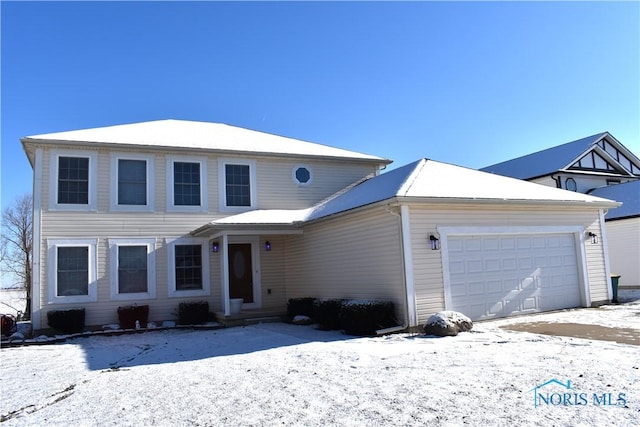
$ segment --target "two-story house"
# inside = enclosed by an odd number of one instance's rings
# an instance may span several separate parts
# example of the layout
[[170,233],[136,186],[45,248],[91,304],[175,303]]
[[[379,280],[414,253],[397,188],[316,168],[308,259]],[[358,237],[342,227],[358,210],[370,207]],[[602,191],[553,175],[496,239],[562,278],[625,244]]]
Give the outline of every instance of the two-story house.
[[215,123],[165,120],[24,137],[21,141],[34,171],[34,230],[33,329],[47,328],[47,311],[84,306],[88,325],[116,323],[118,306],[148,303],[152,320],[171,320],[180,302],[206,300],[221,316],[231,315],[231,300],[242,298],[244,313],[284,313],[289,297],[384,299],[394,301],[400,323],[410,326],[420,325],[434,311],[454,309],[479,319],[601,303],[611,299],[606,252],[601,240],[589,237],[602,234],[602,212],[619,204],[614,201],[534,184],[424,159],[382,174],[390,159]]
[[640,159],[612,135],[608,132],[604,132],[544,150],[486,167],[480,170],[506,176],[615,200],[622,202],[622,206],[605,212],[606,230],[606,243],[610,252],[611,271],[622,276],[619,281],[621,286],[640,286],[640,197]]

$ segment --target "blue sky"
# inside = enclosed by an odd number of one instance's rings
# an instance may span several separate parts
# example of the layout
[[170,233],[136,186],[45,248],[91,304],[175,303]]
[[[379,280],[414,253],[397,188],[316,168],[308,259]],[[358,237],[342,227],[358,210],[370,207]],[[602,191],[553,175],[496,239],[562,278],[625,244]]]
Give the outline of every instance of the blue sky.
[[196,2],[192,3],[132,2],[1,2],[1,80],[2,208],[20,194],[31,191],[31,170],[18,138],[37,134],[169,118],[220,122],[392,158],[394,168],[423,157],[477,168],[607,130],[636,154],[640,154],[640,7],[638,2],[489,2],[410,2],[402,3],[360,2],[349,3],[329,2]]

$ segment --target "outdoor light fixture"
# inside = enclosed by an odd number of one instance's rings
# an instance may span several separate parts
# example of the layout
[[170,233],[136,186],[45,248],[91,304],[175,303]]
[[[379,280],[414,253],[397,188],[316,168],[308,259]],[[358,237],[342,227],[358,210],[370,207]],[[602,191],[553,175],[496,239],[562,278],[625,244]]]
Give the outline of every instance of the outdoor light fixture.
[[219,243],[217,241],[212,243],[212,252],[217,253],[219,250]]
[[268,241],[266,241],[265,244],[265,251],[271,251],[271,249],[272,247],[270,242]]
[[592,232],[588,232],[588,235],[591,239],[591,243],[596,244],[598,243],[598,238],[597,234],[596,234]]
[[429,237],[431,250],[438,250],[439,248],[439,238],[432,234]]

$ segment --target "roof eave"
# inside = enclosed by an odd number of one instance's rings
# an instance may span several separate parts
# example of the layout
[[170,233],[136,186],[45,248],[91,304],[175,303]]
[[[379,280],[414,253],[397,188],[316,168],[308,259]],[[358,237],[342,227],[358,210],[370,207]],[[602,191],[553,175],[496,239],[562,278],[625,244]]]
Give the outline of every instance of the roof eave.
[[443,204],[457,204],[502,205],[552,206],[570,206],[594,208],[600,209],[601,208],[608,209],[618,207],[623,204],[615,201],[597,201],[592,202],[572,200],[526,199],[497,199],[489,198],[443,197],[411,197],[397,197],[398,202],[403,203]]

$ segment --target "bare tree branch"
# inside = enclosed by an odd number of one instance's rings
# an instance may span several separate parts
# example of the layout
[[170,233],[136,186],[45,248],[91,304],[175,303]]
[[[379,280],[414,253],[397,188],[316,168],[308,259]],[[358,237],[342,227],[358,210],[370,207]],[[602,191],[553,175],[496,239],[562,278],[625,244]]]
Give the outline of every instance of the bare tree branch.
[[27,309],[25,315],[30,319],[31,305],[32,260],[33,242],[33,224],[32,197],[29,193],[15,199],[12,205],[6,208],[2,215],[2,233],[0,247],[0,259],[3,271],[10,272],[18,278],[22,287],[26,290],[27,304]]

